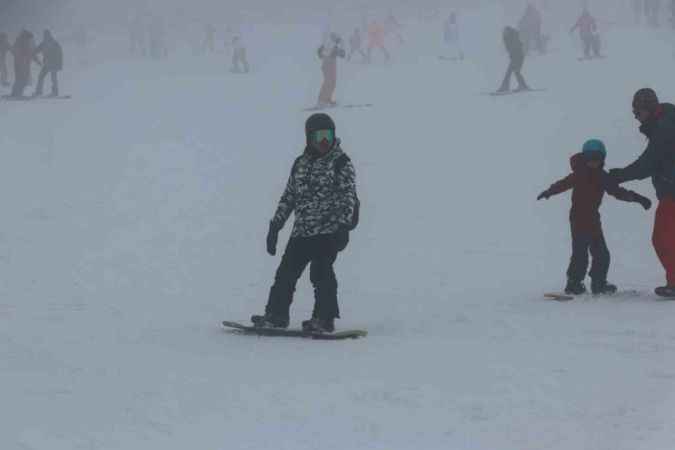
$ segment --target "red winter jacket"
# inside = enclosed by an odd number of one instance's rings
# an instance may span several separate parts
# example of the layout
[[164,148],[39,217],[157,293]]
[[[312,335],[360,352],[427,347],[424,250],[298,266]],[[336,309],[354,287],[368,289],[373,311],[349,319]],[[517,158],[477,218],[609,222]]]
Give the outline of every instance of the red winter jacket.
[[570,163],[573,173],[553,184],[544,194],[548,197],[573,189],[572,196],[572,205],[570,213],[570,219],[573,233],[586,233],[596,235],[603,233],[599,211],[605,192],[622,201],[631,202],[638,202],[645,197],[620,187],[602,167],[595,169],[588,167],[586,158],[581,152],[571,157]]

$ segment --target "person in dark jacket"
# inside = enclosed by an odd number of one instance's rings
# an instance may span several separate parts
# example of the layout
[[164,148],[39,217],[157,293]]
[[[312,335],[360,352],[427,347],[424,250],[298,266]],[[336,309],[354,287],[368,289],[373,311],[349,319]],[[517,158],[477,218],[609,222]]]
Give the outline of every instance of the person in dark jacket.
[[11,97],[20,98],[24,96],[24,91],[30,82],[31,74],[31,65],[32,61],[39,62],[35,55],[35,51],[33,34],[26,30],[23,30],[16,39],[14,44],[11,49],[14,59],[14,70],[15,74]]
[[264,316],[252,316],[251,320],[256,326],[286,328],[289,323],[289,312],[296,284],[308,264],[310,265],[310,279],[314,287],[315,305],[311,319],[302,323],[304,330],[316,332],[334,332],[334,319],[339,317],[337,294],[338,285],[333,266],[339,253],[345,249],[349,241],[349,232],[353,227],[358,208],[354,166],[340,147],[340,142],[335,136],[335,124],[327,114],[314,114],[308,118],[305,127],[307,144],[303,154],[296,159],[285,189],[269,227],[267,238],[267,250],[270,255],[276,255],[278,235],[291,213],[295,213],[295,221],[291,235],[271,288]]
[[668,103],[660,103],[656,93],[652,89],[646,88],[636,92],[633,101],[633,112],[637,120],[641,123],[640,130],[648,139],[648,146],[638,159],[623,169],[612,169],[609,174],[619,183],[645,179],[651,177],[659,203],[656,211],[653,235],[653,246],[666,272],[667,285],[656,289],[658,295],[675,297],[675,106]]
[[533,3],[528,3],[524,14],[519,22],[518,31],[523,42],[524,52],[527,55],[533,47],[541,54],[545,53],[545,40],[542,31],[542,16],[540,12]]
[[336,106],[333,96],[336,88],[337,78],[337,58],[345,58],[346,53],[342,45],[342,41],[339,35],[335,33],[330,33],[329,43],[321,45],[318,51],[318,56],[322,62],[321,68],[324,78],[317,101],[317,107]]
[[42,53],[42,68],[40,72],[36,89],[33,96],[42,96],[45,77],[49,74],[51,77],[52,88],[50,96],[55,97],[59,95],[58,82],[58,72],[63,69],[63,53],[61,45],[55,40],[49,30],[45,30],[42,41],[35,51],[36,56]]
[[497,93],[509,92],[510,88],[511,75],[515,74],[518,84],[518,91],[530,89],[527,84],[521,72],[525,59],[525,52],[518,31],[512,27],[506,27],[503,32],[503,40],[510,60],[505,77]]
[[651,206],[651,202],[648,198],[622,188],[612,179],[604,169],[606,149],[602,141],[593,139],[586,142],[581,153],[575,154],[571,159],[572,174],[557,182],[538,196],[537,200],[545,199],[573,188],[570,217],[572,240],[572,254],[567,273],[566,294],[579,295],[587,291],[583,283],[588,267],[588,257],[589,249],[593,259],[592,267],[589,273],[592,280],[591,289],[593,294],[610,294],[616,292],[617,287],[606,282],[610,264],[610,254],[604,237],[599,210],[605,192],[622,201],[640,203],[647,211]]

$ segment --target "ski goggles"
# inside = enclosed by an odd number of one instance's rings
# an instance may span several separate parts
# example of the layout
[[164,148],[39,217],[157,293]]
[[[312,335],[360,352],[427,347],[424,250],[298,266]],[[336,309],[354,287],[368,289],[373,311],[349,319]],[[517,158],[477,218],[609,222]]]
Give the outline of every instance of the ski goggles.
[[317,144],[322,142],[325,140],[330,143],[333,143],[335,139],[335,134],[334,130],[330,129],[323,130],[317,130],[312,132],[310,136],[312,142]]

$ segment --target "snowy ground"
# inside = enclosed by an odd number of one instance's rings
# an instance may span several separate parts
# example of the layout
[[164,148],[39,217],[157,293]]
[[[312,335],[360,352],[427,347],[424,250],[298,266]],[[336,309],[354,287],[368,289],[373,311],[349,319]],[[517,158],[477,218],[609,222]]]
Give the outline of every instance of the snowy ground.
[[[542,301],[542,292],[561,289],[569,251],[567,196],[536,203],[537,193],[568,172],[568,159],[588,137],[601,137],[609,145],[609,167],[627,164],[645,145],[630,112],[631,95],[638,87],[654,86],[664,99],[675,99],[673,52],[666,41],[625,30],[610,31],[607,60],[578,63],[577,48],[567,35],[556,36],[559,51],[528,61],[525,72],[531,84],[548,91],[496,99],[480,93],[496,89],[505,68],[497,16],[483,12],[483,27],[467,38],[468,61],[461,65],[438,61],[437,30],[407,29],[410,40],[390,66],[341,65],[338,98],[344,102],[373,102],[373,109],[335,110],[338,133],[357,166],[363,221],[337,265],[343,317],[338,327],[369,329],[367,339],[333,342],[244,337],[223,332],[218,325],[222,319],[243,320],[262,310],[277,260],[264,254],[265,231],[293,159],[303,147],[304,108],[314,103],[320,77],[310,30],[258,29],[267,35],[251,51],[255,72],[249,76],[230,75],[225,61],[180,56],[161,64],[116,59],[64,77],[63,88],[74,100],[0,104],[0,139],[5,161],[0,167],[0,203],[4,211],[0,239],[0,448],[10,450],[130,449],[258,449],[667,450],[675,443],[675,304],[657,301],[648,293],[664,276],[649,244],[653,213],[608,199],[603,209],[607,238],[614,257],[610,280],[645,293],[637,298],[587,299],[565,304]],[[309,282],[302,279],[292,314],[295,324],[309,315],[313,298]],[[631,187],[654,198],[647,182]]]

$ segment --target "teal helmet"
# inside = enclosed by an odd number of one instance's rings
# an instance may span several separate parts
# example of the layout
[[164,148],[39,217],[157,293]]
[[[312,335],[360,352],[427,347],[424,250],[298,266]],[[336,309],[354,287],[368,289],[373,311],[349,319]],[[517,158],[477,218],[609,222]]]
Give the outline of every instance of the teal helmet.
[[605,145],[601,140],[596,139],[592,139],[585,142],[582,149],[583,154],[588,157],[592,157],[596,158],[599,157],[604,160],[606,158],[607,152]]

